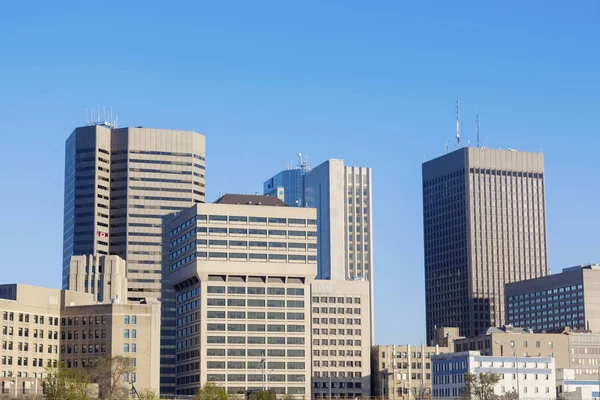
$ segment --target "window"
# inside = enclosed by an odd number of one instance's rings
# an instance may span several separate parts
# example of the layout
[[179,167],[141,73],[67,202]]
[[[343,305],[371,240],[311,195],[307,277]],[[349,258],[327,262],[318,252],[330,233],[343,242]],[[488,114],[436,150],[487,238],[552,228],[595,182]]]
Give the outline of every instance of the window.
[[128,339],[130,337],[130,333],[129,329],[125,329],[124,332],[124,338]]
[[130,347],[128,343],[125,343],[124,346],[124,352],[127,353],[130,351]]
[[130,324],[130,317],[129,315],[125,315],[124,318],[124,324]]

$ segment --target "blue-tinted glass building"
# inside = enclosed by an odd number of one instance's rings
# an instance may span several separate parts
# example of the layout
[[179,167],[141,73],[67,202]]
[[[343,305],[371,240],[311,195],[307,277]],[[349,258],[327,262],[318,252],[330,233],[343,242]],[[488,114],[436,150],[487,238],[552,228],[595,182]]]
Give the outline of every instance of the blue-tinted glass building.
[[306,161],[301,161],[299,165],[295,168],[282,171],[271,178],[264,182],[264,187],[263,194],[276,197],[285,202],[288,206],[297,207],[304,207],[305,203],[304,196],[304,178],[308,170]]

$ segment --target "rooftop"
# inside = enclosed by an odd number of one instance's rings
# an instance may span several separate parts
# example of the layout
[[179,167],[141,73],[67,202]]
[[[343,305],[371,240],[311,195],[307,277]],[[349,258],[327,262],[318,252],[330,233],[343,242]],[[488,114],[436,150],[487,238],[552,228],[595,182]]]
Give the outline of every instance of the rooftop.
[[288,207],[285,203],[276,197],[270,196],[260,195],[238,194],[225,194],[214,202],[214,204],[247,205],[269,206],[282,207]]

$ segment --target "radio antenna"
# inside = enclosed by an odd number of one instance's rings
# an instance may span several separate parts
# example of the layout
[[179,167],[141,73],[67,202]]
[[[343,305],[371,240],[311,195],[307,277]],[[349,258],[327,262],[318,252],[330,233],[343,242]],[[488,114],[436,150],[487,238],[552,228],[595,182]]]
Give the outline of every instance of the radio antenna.
[[456,105],[456,112],[457,116],[456,123],[456,134],[457,144],[457,148],[460,148],[460,105],[459,100],[457,100]]
[[479,129],[480,129],[479,119],[478,108],[476,104],[476,135],[477,145],[478,149],[480,146],[480,133]]

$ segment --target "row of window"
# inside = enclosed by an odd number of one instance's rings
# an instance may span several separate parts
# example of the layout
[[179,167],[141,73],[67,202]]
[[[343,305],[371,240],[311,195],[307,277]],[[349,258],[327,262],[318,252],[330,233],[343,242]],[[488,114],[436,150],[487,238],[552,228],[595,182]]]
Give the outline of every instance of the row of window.
[[[172,248],[185,241],[195,234],[205,236],[208,234],[215,235],[245,236],[256,237],[288,238],[293,239],[316,239],[316,231],[305,231],[274,229],[257,229],[235,228],[213,227],[197,227],[187,232],[183,235],[170,243],[170,247]],[[368,234],[365,234],[365,241],[368,241]]]
[[353,361],[345,360],[347,361],[327,360],[322,360],[324,361],[317,360],[313,360],[313,367],[362,367],[362,361]]
[[[30,337],[30,328],[17,327],[16,331],[18,336],[23,337]],[[2,326],[2,332],[4,336],[14,336],[15,332],[15,328],[12,326]],[[44,337],[44,329],[37,330],[39,329],[31,329],[31,337],[43,339]],[[58,331],[54,331],[48,330],[47,333],[47,338],[50,339],[58,340]]]
[[317,307],[313,307],[312,310],[313,314],[319,313],[326,314],[357,314],[357,315],[361,314],[361,309],[359,308],[344,308],[346,309],[339,307],[337,309],[333,307],[320,307],[322,308]]
[[[337,377],[342,378],[361,378],[362,376],[362,372],[358,371],[357,372],[347,371],[317,371],[313,372],[313,377],[319,378],[321,377],[326,378],[330,377],[335,378]],[[356,395],[359,396],[361,395]]]
[[319,318],[313,318],[313,324],[340,324],[340,325],[344,324],[351,325],[355,324],[356,325],[360,325],[361,323],[361,319],[359,318],[355,319],[349,318],[343,319],[345,318]]
[[[246,362],[242,361],[207,361],[207,369],[246,369]],[[267,361],[267,370],[292,369],[305,369],[305,362],[291,362]]]
[[170,258],[171,260],[176,258],[197,246],[205,248],[207,247],[224,248],[248,249],[255,250],[266,250],[267,248],[276,250],[305,251],[308,249],[317,249],[316,243],[276,242],[255,241],[235,240],[229,240],[213,239],[209,240],[203,239],[199,239],[190,242],[178,250],[171,253]]
[[264,320],[266,315],[266,319],[273,320],[304,320],[305,316],[304,312],[288,312],[287,315],[283,312],[255,312],[235,311],[213,311],[209,310],[207,313],[207,318],[210,319],[257,319]]
[[[544,310],[549,309],[549,311],[543,311],[543,315],[558,313],[557,308],[567,306],[584,303],[583,298],[578,299],[570,300],[551,303],[534,306],[529,306],[517,308],[509,308],[509,314],[516,314],[521,312],[525,312],[539,310]],[[582,310],[584,306],[579,306],[579,309]],[[575,306],[574,309],[578,309]],[[568,311],[571,312],[570,308]],[[565,312],[564,310],[560,312]]]
[[345,329],[325,328],[313,328],[313,335],[337,335],[335,334],[342,335],[352,336],[354,335],[359,336],[363,333],[361,329]]
[[312,301],[314,303],[337,303],[358,304],[362,303],[360,297],[336,297],[330,296],[332,297],[320,296],[322,297],[317,296],[313,296]]
[[244,262],[259,262],[298,263],[304,264],[308,262],[311,263],[316,263],[316,255],[308,255],[288,254],[271,254],[239,253],[215,252],[197,252],[192,254],[169,266],[170,271],[174,271],[196,259],[219,261]]
[[354,356],[359,357],[363,356],[361,350],[357,350],[355,351],[351,350],[345,351],[347,350],[313,350],[313,356],[326,356],[324,357],[331,356],[350,357]]
[[[29,357],[22,357],[4,356],[4,354],[1,358],[1,365],[29,366]],[[57,360],[55,359],[52,360],[48,359],[45,364],[43,358],[31,358],[31,367],[57,367]]]
[[217,331],[240,332],[246,331],[251,332],[277,332],[300,333],[305,331],[305,325],[294,325],[272,324],[264,325],[266,324],[235,324],[231,323],[227,324],[223,323],[207,323],[207,331]]
[[[226,380],[231,382],[232,381],[241,382],[239,381],[258,382],[263,382],[266,378],[266,376],[262,374],[227,374],[227,376],[224,374],[216,374],[212,373],[207,375],[207,380],[210,381],[225,382]],[[286,382],[286,377],[288,382],[305,382],[305,374],[290,374],[286,375],[274,374],[268,374],[268,382]]]
[[[305,345],[305,338],[301,336],[299,337],[274,337],[270,336],[265,338],[265,336],[207,336],[207,343],[212,344],[225,344],[226,342],[229,344],[283,344],[287,343],[289,345]],[[264,355],[265,349],[248,349],[247,352],[248,357],[260,357]]]
[[[230,298],[226,300],[222,298],[207,298],[207,306],[217,306],[221,307],[226,305],[229,307],[245,307],[247,303],[249,307],[265,307],[265,305],[268,307],[273,307],[282,308],[286,307],[286,303],[285,300],[268,300],[266,301],[262,299],[249,299],[246,303],[246,299],[240,298]],[[287,307],[290,308],[304,308],[304,300],[287,300]]]
[[226,222],[238,224],[243,224],[247,223],[265,225],[280,225],[301,226],[313,226],[317,224],[315,219],[284,218],[264,217],[230,216],[222,215],[198,215],[186,221],[169,233],[171,237],[197,222],[205,223],[208,222],[226,223]]
[[227,288],[224,286],[207,286],[207,293],[212,294],[223,294],[227,291],[228,294],[246,294],[253,295],[265,295],[265,288],[268,295],[284,295],[287,293],[288,296],[304,296],[304,288],[294,288],[272,287],[249,287],[247,288],[243,286],[228,286]]
[[[229,357],[246,357],[246,349],[235,349],[213,348],[208,348],[206,356],[211,357],[225,357],[226,354]],[[287,349],[287,353],[285,349],[268,349],[266,352],[267,357],[305,357],[305,350],[301,349]],[[248,362],[250,368],[260,368],[260,362],[258,361],[253,365],[252,362]],[[265,353],[263,351],[263,357]]]
[[358,340],[348,339],[313,339],[313,345],[316,346],[320,345],[323,346],[360,346],[362,345],[362,341],[357,339]]
[[[18,322],[30,323],[30,322],[38,324],[45,324],[45,316],[36,314],[32,315],[25,313],[18,313]],[[15,321],[15,313],[13,312],[3,311],[3,321]],[[48,324],[52,326],[58,326],[58,317],[47,317]]]

